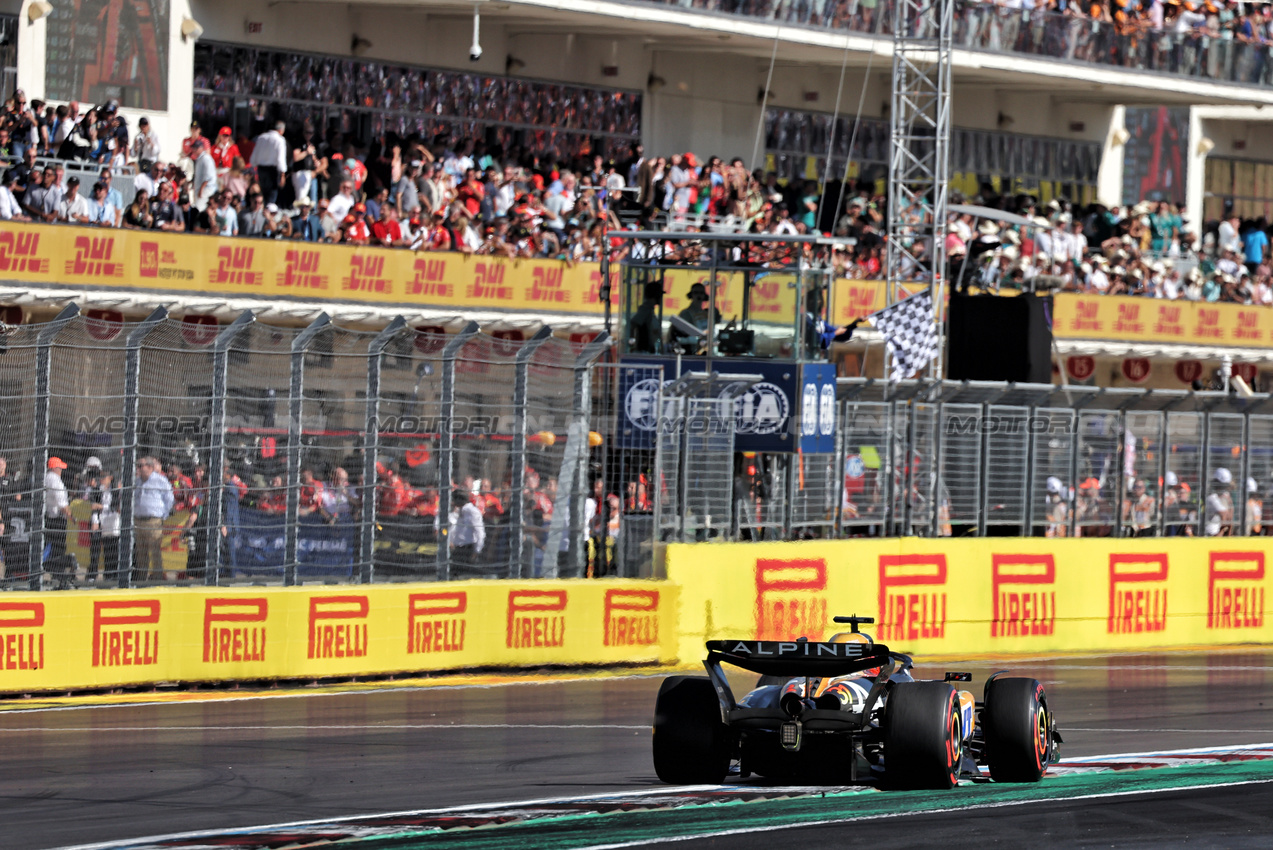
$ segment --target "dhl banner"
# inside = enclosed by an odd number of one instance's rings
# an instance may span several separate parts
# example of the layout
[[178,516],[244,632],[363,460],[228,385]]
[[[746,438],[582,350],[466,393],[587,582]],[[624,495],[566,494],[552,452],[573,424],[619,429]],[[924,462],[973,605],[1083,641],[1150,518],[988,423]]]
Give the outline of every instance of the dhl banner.
[[831,623],[832,616],[856,614],[876,617],[876,626],[865,629],[894,650],[950,655],[1062,651],[1116,651],[1140,648],[1273,642],[1273,620],[1267,619],[1273,550],[1273,538],[1075,539],[971,539],[936,540],[906,539],[692,545],[674,544],[667,546],[667,579],[680,587],[679,656],[682,661],[702,658],[704,640],[730,638],[788,640],[801,636],[817,641],[841,630]]
[[0,692],[76,689],[158,682],[369,675],[496,666],[593,665],[670,661],[675,655],[674,625],[676,589],[661,581],[545,581],[532,582],[490,581],[381,586],[327,586],[320,588],[173,588],[5,594],[0,604]]
[[1232,347],[1267,348],[1273,345],[1273,308],[1225,303],[1177,301],[1121,296],[1089,296],[1072,293],[1059,293],[1054,296],[1053,333],[1057,338],[1160,342]]

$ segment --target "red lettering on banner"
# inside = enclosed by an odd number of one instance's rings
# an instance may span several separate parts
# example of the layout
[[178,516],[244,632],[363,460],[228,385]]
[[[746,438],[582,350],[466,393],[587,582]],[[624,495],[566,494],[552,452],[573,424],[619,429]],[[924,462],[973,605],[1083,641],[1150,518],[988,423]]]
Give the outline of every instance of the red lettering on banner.
[[559,267],[547,267],[539,266],[532,269],[531,285],[525,289],[525,297],[528,301],[544,303],[561,304],[568,304],[571,300],[571,294],[563,285],[563,269]]
[[1089,299],[1077,298],[1075,302],[1075,314],[1071,324],[1071,331],[1091,331],[1098,332],[1102,330],[1104,324],[1100,319],[1100,301],[1096,299]]
[[264,661],[266,650],[266,627],[239,624],[264,623],[268,615],[268,599],[264,597],[247,598],[209,598],[205,600],[205,608],[203,630],[203,659],[205,663],[228,662]]
[[750,310],[754,314],[780,314],[783,305],[778,300],[784,287],[783,282],[769,278],[763,278],[752,287]]
[[308,631],[308,658],[343,658],[364,657],[368,656],[368,625],[364,622],[354,622],[367,619],[369,611],[368,597],[364,595],[332,595],[310,597]]
[[119,666],[151,666],[158,663],[159,649],[159,629],[131,629],[121,630],[114,627],[136,625],[156,625],[160,622],[161,605],[158,599],[141,600],[100,600],[93,603],[92,667]]
[[1182,316],[1182,308],[1178,306],[1170,306],[1162,303],[1158,308],[1158,315],[1154,327],[1154,334],[1175,337],[1184,336],[1185,332]]
[[159,247],[157,242],[142,241],[139,246],[139,273],[141,277],[157,277],[159,265]]
[[428,259],[422,257],[415,259],[413,267],[414,276],[406,285],[406,294],[427,297],[433,297],[452,298],[454,294],[454,284],[445,283],[446,261],[439,259]]
[[512,301],[514,297],[514,291],[512,286],[504,284],[505,265],[493,262],[476,262],[474,268],[474,282],[467,287],[466,297],[494,301]]
[[0,602],[0,671],[19,670],[38,670],[45,668],[45,650],[44,639],[45,607],[43,602]]
[[872,285],[851,285],[849,290],[848,319],[856,318],[868,315],[875,311],[878,289]]
[[[945,554],[931,554],[892,556],[880,555],[879,560],[879,591],[880,631],[882,640],[912,640],[944,637],[947,612],[947,595],[944,590],[947,578],[947,562]],[[935,588],[932,590],[894,590],[898,588]]]
[[649,646],[658,644],[658,613],[660,592],[655,590],[631,590],[609,589],[604,596],[603,644],[607,646]]
[[563,647],[566,622],[565,612],[568,602],[568,591],[515,590],[508,593],[506,646],[511,648]]
[[49,272],[50,262],[48,258],[41,258],[37,256],[40,238],[39,233],[6,231],[0,233],[0,272],[27,272],[44,274]]
[[210,283],[216,285],[238,285],[259,286],[263,284],[263,273],[253,269],[255,249],[250,247],[223,246],[218,249],[217,254],[218,259],[216,268],[208,270]]
[[816,641],[822,639],[829,622],[827,599],[825,594],[827,582],[827,565],[825,559],[777,559],[757,558],[755,570],[756,600],[756,640],[789,640],[802,635]]
[[350,258],[349,276],[342,278],[342,289],[348,291],[389,294],[393,291],[392,282],[383,276],[384,272],[385,257],[381,255],[372,256],[356,255]]
[[1113,330],[1120,333],[1142,334],[1144,330],[1144,323],[1139,319],[1140,305],[1133,303],[1119,303]]
[[68,275],[87,276],[96,278],[105,277],[123,278],[123,263],[111,260],[114,248],[115,237],[99,237],[77,236],[74,243],[76,256],[65,261],[65,271]]
[[[583,300],[585,304],[598,305],[603,303],[601,295],[602,283],[602,276],[599,270],[594,270],[589,273],[589,286]],[[614,285],[617,281],[617,272],[611,271],[611,283],[610,300],[612,305],[617,305],[618,287]]]
[[1168,555],[1162,554],[1110,554],[1109,559],[1110,598],[1107,630],[1109,634],[1164,631],[1167,617],[1167,599]]
[[1264,620],[1264,597],[1265,560],[1263,551],[1245,552],[1210,552],[1209,561],[1207,629],[1245,629],[1262,627]]
[[320,274],[321,254],[316,250],[290,249],[285,252],[285,270],[276,276],[277,284],[282,287],[325,290],[329,288],[329,279],[327,275]]
[[1197,324],[1194,329],[1193,337],[1205,339],[1223,339],[1223,330],[1220,324],[1220,312],[1218,308],[1201,308],[1197,309]]
[[1259,310],[1239,310],[1237,314],[1237,326],[1234,333],[1235,340],[1239,340],[1257,342],[1263,339],[1264,333],[1259,326]]
[[466,618],[461,615],[467,611],[467,591],[420,593],[410,594],[408,598],[408,632],[407,653],[412,654],[458,652],[464,649]]
[[991,637],[1047,636],[1053,634],[1056,619],[1055,560],[1052,554],[1032,555],[993,554],[992,559],[992,608]]

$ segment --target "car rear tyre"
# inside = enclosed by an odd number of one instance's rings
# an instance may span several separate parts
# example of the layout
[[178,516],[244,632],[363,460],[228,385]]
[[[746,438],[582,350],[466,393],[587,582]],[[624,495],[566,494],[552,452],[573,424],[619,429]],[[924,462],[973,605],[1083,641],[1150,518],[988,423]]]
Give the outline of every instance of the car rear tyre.
[[653,736],[653,757],[656,773],[661,781],[674,784],[720,784],[728,773],[733,747],[728,728],[721,722],[720,705],[715,690],[708,678],[675,676],[666,678],[661,685],[656,703]]
[[1046,772],[1051,762],[1052,721],[1043,685],[1036,680],[1024,678],[1000,678],[991,681],[986,690],[982,720],[988,766],[993,780],[1001,782],[1038,782]]
[[884,747],[883,751],[886,786],[896,789],[948,789],[957,784],[962,760],[962,732],[958,698],[954,688],[943,682],[894,683],[888,696],[884,720]]

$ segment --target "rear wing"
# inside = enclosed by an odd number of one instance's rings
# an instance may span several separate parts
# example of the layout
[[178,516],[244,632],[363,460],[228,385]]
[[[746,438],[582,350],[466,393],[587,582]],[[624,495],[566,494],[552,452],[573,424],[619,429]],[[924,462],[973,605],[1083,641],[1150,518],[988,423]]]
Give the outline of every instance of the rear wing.
[[707,642],[708,658],[704,661],[709,667],[724,662],[761,675],[797,677],[830,677],[843,676],[890,664],[889,648],[881,644],[844,643],[756,641],[729,640]]

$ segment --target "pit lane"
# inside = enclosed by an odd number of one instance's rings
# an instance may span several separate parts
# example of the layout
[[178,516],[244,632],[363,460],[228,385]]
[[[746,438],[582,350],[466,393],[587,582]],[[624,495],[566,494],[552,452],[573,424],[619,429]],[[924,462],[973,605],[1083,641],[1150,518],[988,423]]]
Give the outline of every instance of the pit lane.
[[[624,811],[613,795],[645,798],[664,794],[650,764],[648,727],[659,677],[634,677],[488,686],[430,687],[237,699],[219,693],[209,701],[0,712],[0,810],[5,814],[4,847],[50,848],[196,831],[535,800],[558,806],[568,798],[605,795],[609,801],[593,808]],[[1012,671],[1044,680],[1066,740],[1062,758],[1273,742],[1273,651],[1262,650],[1013,660]],[[1218,846],[1240,846],[1245,834],[1273,834],[1273,785],[1265,782],[1204,789],[1213,771],[1200,770],[1182,789],[1148,789],[1130,796],[1016,803],[1009,807],[909,815],[904,846],[994,843],[997,824],[1005,824],[1003,836],[1028,834],[1061,844],[1126,840],[1160,845],[1185,837],[1182,811],[1211,811],[1207,825]],[[828,840],[847,827],[856,838],[879,833],[880,846],[889,846],[899,813],[846,825],[794,826],[775,822],[769,829],[689,842],[747,847],[787,840]],[[937,677],[946,669],[970,670],[978,688],[986,675],[1007,665],[980,661],[920,666],[918,674]],[[607,816],[591,844],[624,844],[623,820]],[[751,783],[741,790],[748,805],[782,795]],[[836,805],[842,815],[867,798],[850,795]],[[246,837],[237,846],[264,846],[264,838]],[[954,806],[966,789],[943,793]],[[534,831],[521,836],[521,846],[534,844]],[[722,814],[718,831],[728,830],[732,819]],[[552,847],[551,827],[540,836]],[[181,846],[213,843],[204,837]],[[633,841],[657,837],[630,833]]]

